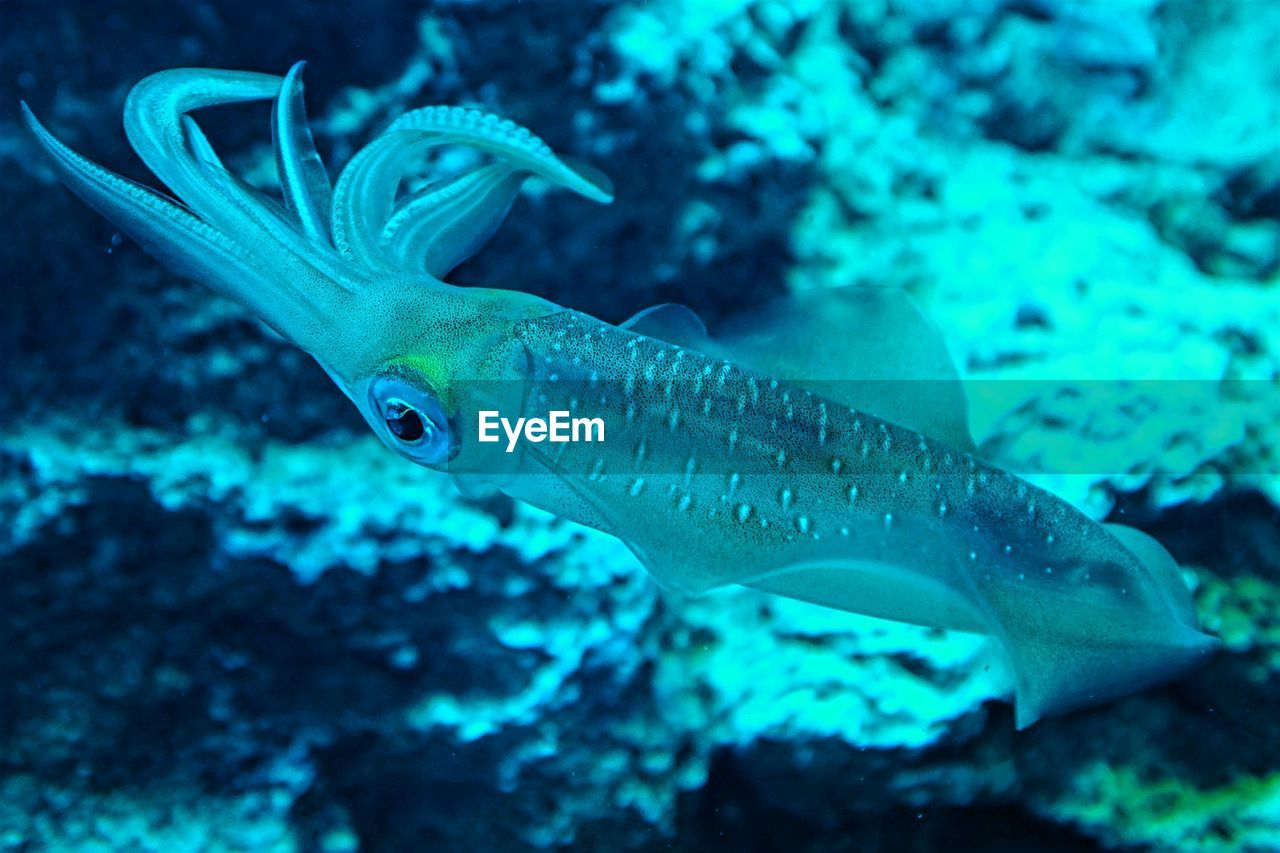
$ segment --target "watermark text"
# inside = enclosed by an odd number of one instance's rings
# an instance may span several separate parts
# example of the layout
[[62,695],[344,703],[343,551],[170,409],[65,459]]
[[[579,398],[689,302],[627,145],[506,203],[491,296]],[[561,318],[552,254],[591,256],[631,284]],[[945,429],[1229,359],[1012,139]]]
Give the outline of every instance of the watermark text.
[[498,442],[503,438],[498,431],[504,433],[507,441],[506,452],[513,452],[517,443],[521,439],[535,443],[547,441],[554,443],[579,442],[603,442],[605,437],[605,426],[603,418],[571,417],[569,411],[555,410],[549,412],[547,417],[520,417],[513,422],[495,410],[480,410],[478,414],[478,441],[491,443]]

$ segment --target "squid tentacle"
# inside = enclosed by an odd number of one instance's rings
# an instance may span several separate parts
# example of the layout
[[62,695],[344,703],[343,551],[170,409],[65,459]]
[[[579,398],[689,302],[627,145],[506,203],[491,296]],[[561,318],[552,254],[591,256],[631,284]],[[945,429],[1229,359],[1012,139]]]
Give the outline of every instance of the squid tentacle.
[[400,183],[412,161],[424,151],[440,141],[404,133],[380,135],[355,154],[342,171],[334,188],[331,223],[334,245],[343,256],[358,263],[382,269],[393,269],[397,266],[381,246],[380,233],[391,212]]
[[229,234],[265,232],[270,236],[259,251],[253,245],[246,247],[280,269],[286,278],[313,276],[317,272],[342,287],[367,279],[367,273],[345,262],[337,254],[306,238],[297,228],[285,223],[268,206],[265,196],[241,182],[227,179],[225,170],[210,168],[206,159],[195,156],[182,116],[191,111],[205,107],[275,98],[281,86],[281,77],[249,72],[232,72],[209,69],[179,69],[161,72],[144,79],[131,90],[125,104],[125,129],[132,145],[150,169],[203,219]]
[[40,145],[48,154],[62,180],[91,207],[113,222],[151,254],[172,267],[180,274],[206,282],[222,294],[242,300],[264,317],[271,317],[268,293],[263,274],[252,256],[219,230],[154,190],[131,181],[77,154],[55,138],[23,102],[22,107],[26,124]]
[[286,206],[298,219],[304,234],[314,242],[327,247],[332,245],[329,226],[332,197],[332,186],[327,172],[317,152],[305,111],[302,77],[305,62],[296,62],[284,78],[273,104],[272,127],[277,168]]
[[197,122],[189,114],[183,114],[182,119],[183,128],[190,148],[195,157],[203,163],[221,168],[226,168]]
[[[432,106],[406,113],[355,155],[340,174],[334,193],[332,226],[335,245],[345,256],[370,265],[399,267],[399,258],[383,244],[384,231],[394,215],[395,197],[411,163],[430,147],[445,144],[463,144],[495,156],[514,169],[533,174],[601,203],[610,203],[614,195],[608,179],[591,168],[557,156],[543,140],[517,124],[476,110],[454,107]],[[414,211],[425,211],[427,207],[417,206]]]
[[403,269],[423,271],[441,280],[453,269],[479,251],[500,225],[529,173],[499,163],[464,172],[430,186],[400,202],[382,230],[381,238],[388,252]]
[[411,111],[395,120],[385,133],[409,130],[437,135],[448,142],[465,144],[508,161],[514,166],[528,170],[594,201],[607,204],[613,200],[613,188],[608,178],[590,166],[556,155],[544,141],[527,129],[509,120],[475,110],[459,107],[434,106]]

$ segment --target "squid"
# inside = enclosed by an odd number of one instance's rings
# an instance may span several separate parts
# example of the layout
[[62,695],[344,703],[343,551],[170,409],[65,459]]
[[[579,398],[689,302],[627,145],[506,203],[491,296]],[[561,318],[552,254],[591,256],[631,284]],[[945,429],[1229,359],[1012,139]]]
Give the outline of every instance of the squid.
[[[969,433],[963,388],[938,331],[907,295],[888,287],[845,287],[795,294],[732,318],[711,334],[693,311],[675,304],[658,305],[617,326],[515,289],[453,286],[444,279],[487,242],[530,177],[607,205],[614,191],[601,172],[556,153],[527,129],[476,110],[441,105],[406,112],[354,155],[332,182],[306,121],[300,62],[284,76],[214,69],[170,69],[145,78],[130,91],[123,111],[126,134],[136,152],[176,199],[134,183],[87,160],[54,138],[23,103],[26,123],[66,186],[169,268],[239,302],[274,331],[315,358],[390,450],[421,466],[450,473],[464,492],[504,494],[618,537],[662,585],[696,595],[734,584],[859,614],[988,636],[1004,662],[1019,729],[1046,715],[1102,703],[1179,676],[1209,656],[1218,642],[1200,630],[1179,565],[1154,539],[1131,527],[1094,522],[1067,502],[981,459]],[[226,168],[191,114],[204,107],[269,100],[280,200],[247,184]],[[600,421],[599,440],[563,440],[527,428],[520,441],[496,441],[480,427],[492,416],[523,423],[557,412]],[[480,164],[410,189],[433,147],[469,146]]]

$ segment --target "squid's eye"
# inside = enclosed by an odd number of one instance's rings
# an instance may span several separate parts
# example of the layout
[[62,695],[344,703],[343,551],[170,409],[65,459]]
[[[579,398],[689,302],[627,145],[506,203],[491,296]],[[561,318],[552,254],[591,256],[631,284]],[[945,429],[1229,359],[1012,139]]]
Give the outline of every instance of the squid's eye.
[[388,446],[415,461],[428,465],[443,463],[455,453],[453,438],[448,417],[438,399],[428,391],[397,376],[383,376],[374,380],[369,389],[369,403],[385,430],[377,429]]
[[422,415],[409,404],[399,399],[390,399],[387,404],[385,418],[389,431],[397,438],[406,443],[415,443],[427,436],[431,428],[424,420]]

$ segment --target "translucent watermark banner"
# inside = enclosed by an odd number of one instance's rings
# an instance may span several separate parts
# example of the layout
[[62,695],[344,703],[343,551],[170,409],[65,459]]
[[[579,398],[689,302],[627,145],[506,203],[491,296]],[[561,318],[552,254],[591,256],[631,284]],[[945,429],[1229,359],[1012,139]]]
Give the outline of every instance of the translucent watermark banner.
[[692,466],[701,474],[795,473],[926,474],[976,458],[1017,474],[1121,476],[1148,469],[1188,476],[1203,465],[1228,469],[1238,478],[1280,476],[1280,382],[1264,380],[1037,379],[1033,380],[772,380],[729,369],[723,375],[665,376],[657,370],[616,379],[548,374],[529,381],[459,383],[452,388],[455,407],[448,417],[454,454],[477,471],[511,469],[509,456],[526,454],[569,473],[616,470],[682,474]]

